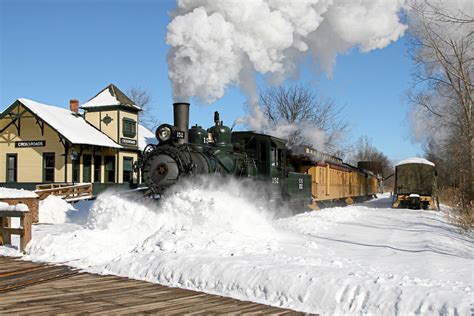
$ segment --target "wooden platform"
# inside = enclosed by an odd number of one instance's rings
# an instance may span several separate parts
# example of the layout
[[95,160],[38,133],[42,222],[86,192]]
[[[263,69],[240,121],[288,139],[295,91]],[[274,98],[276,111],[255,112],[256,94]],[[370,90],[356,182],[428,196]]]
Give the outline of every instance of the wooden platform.
[[297,312],[264,305],[187,290],[167,287],[151,283],[114,276],[107,276],[84,273],[66,266],[54,266],[16,260],[12,257],[0,257],[0,314],[26,314],[30,315],[35,314],[138,314],[244,314],[293,315],[302,315]]

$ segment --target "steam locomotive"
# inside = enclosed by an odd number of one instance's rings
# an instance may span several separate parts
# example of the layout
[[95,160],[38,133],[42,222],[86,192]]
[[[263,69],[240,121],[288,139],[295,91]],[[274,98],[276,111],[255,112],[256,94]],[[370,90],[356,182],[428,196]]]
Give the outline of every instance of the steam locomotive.
[[[143,152],[142,158],[138,163],[144,182],[148,188],[148,194],[158,196],[180,179],[194,175],[216,173],[226,175],[233,175],[240,178],[250,178],[263,183],[262,187],[270,200],[284,202],[295,208],[317,207],[316,201],[349,199],[374,195],[378,189],[377,178],[372,173],[344,163],[337,158],[314,151],[301,153],[287,148],[285,140],[268,135],[247,131],[232,132],[220,119],[217,111],[214,115],[214,125],[206,130],[196,124],[189,129],[189,103],[174,103],[174,125],[163,124],[158,127],[155,134],[159,142],[158,145],[148,145]],[[343,178],[345,182],[338,181]]]

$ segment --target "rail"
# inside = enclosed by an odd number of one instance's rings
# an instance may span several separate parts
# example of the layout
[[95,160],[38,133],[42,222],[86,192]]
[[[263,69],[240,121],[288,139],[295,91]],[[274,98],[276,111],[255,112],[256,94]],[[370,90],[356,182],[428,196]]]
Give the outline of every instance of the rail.
[[92,183],[86,183],[74,184],[64,183],[60,184],[56,183],[50,184],[44,184],[36,185],[35,193],[39,196],[39,200],[43,200],[50,195],[54,195],[60,197],[68,202],[72,202],[80,200],[89,199],[93,198],[93,190]]
[[[11,244],[11,235],[20,235],[20,251],[24,251],[27,245],[31,240],[31,233],[32,227],[31,212],[22,210],[6,210],[0,209],[0,245]],[[11,217],[16,217],[20,218],[20,227],[16,228],[11,227]]]

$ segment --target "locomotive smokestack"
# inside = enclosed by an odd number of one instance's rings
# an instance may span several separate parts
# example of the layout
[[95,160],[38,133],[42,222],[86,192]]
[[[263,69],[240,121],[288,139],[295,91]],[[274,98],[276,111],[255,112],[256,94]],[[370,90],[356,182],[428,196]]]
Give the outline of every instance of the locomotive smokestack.
[[178,144],[188,143],[188,139],[189,117],[189,110],[190,104],[188,103],[183,102],[179,102],[177,103],[173,103],[174,113],[174,125],[177,127],[178,131],[184,132],[184,138],[179,138],[178,140]]

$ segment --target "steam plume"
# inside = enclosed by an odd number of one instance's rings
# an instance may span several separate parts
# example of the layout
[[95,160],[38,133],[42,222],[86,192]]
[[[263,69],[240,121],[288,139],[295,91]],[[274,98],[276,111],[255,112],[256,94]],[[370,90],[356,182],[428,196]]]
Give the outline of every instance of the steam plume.
[[281,81],[297,69],[298,62],[304,55],[311,55],[329,75],[335,62],[336,55],[357,46],[364,52],[383,47],[402,36],[406,28],[400,21],[397,14],[403,6],[404,0],[386,0],[382,1],[366,0],[254,0],[248,1],[226,0],[222,1],[208,0],[178,0],[175,16],[168,26],[167,42],[171,47],[168,58],[169,70],[169,77],[173,85],[174,99],[183,101],[195,96],[205,102],[212,102],[224,96],[226,86],[235,85],[245,88],[248,83],[243,81],[246,72],[257,72]]
[[280,83],[290,75],[296,74],[299,62],[308,56],[330,76],[337,54],[346,52],[355,46],[364,52],[379,48],[383,48],[403,35],[407,27],[400,22],[398,15],[406,0],[241,0],[178,0],[174,18],[168,26],[167,42],[171,47],[168,57],[169,77],[172,83],[174,99],[182,101],[195,97],[204,102],[211,103],[224,96],[226,88],[230,86],[239,86],[248,96],[249,115],[240,121],[253,130],[267,133],[277,137],[286,138],[295,131],[300,131],[305,140],[311,142],[313,146],[323,150],[327,135],[316,127],[308,125],[303,130],[300,125],[283,122],[277,126],[270,124],[259,107],[255,82],[255,73],[262,74],[273,83]]

